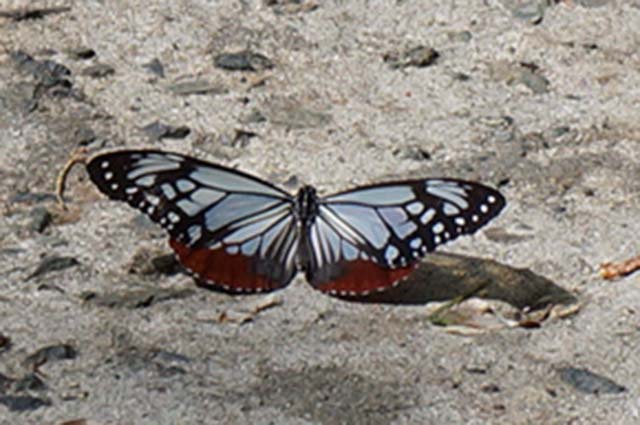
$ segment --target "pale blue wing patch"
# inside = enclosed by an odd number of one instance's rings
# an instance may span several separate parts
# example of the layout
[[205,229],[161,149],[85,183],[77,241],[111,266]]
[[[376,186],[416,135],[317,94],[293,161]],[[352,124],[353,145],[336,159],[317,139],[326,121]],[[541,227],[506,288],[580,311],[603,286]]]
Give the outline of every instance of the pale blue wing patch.
[[134,168],[125,176],[130,180],[134,180],[141,176],[149,174],[155,174],[179,169],[181,166],[180,161],[175,161],[162,158],[155,159],[150,158],[146,159],[139,159],[134,164]]
[[149,174],[139,178],[135,180],[136,185],[148,188],[154,185],[156,181],[156,175],[152,174]]
[[331,203],[337,203],[341,202],[350,203],[359,203],[378,206],[393,205],[400,204],[414,200],[415,196],[411,188],[412,187],[390,185],[384,186],[354,190],[326,197],[325,200]]
[[262,237],[262,243],[260,249],[260,255],[263,257],[267,256],[267,253],[271,250],[277,250],[282,237],[282,234],[286,226],[290,225],[291,219],[290,217],[280,221],[275,225],[270,228]]
[[418,226],[413,221],[409,220],[408,215],[402,207],[387,207],[385,208],[380,208],[378,211],[397,237],[403,239],[417,230]]
[[337,216],[335,212],[325,206],[320,206],[319,211],[318,217],[321,217],[327,221],[333,229],[335,229],[341,236],[349,241],[353,244],[365,244],[366,240],[356,231],[346,223],[342,219]]
[[[361,253],[355,244],[346,239],[344,235],[340,233],[340,227],[336,227],[334,222],[330,215],[324,214],[320,214],[316,219],[309,231],[309,236],[310,246],[314,267],[321,268],[342,261],[352,261],[358,259]],[[327,221],[331,219],[331,224]]]
[[190,226],[187,230],[189,237],[192,242],[196,242],[201,238],[202,234],[202,226],[194,224]]
[[181,193],[186,193],[190,192],[196,188],[196,184],[191,181],[187,179],[182,178],[180,179],[179,179],[175,182],[176,186]]
[[264,211],[280,203],[279,200],[264,196],[244,194],[233,194],[228,195],[214,206],[209,208],[204,214],[204,220],[207,231],[214,232],[238,219]]
[[443,207],[443,211],[445,215],[450,216],[454,216],[460,214],[460,209],[451,203],[447,202],[446,202]]
[[396,246],[392,245],[388,245],[386,249],[385,250],[385,259],[388,264],[392,264],[396,261],[400,254],[400,252]]
[[228,192],[248,192],[257,193],[280,198],[283,198],[283,192],[240,174],[230,172],[225,169],[197,167],[194,171],[189,174],[189,177],[200,184]]
[[374,208],[363,206],[348,204],[330,204],[326,207],[331,210],[358,233],[363,236],[365,240],[377,249],[381,249],[387,242],[390,236],[390,232]]
[[412,202],[406,206],[406,210],[412,215],[417,215],[421,213],[425,209],[425,205],[420,201],[416,201]]
[[200,188],[195,191],[189,196],[192,201],[203,206],[209,206],[214,204],[221,199],[225,197],[226,193],[221,191],[205,188]]
[[160,186],[160,187],[165,197],[170,201],[176,198],[177,194],[175,190],[171,184],[169,183],[165,183]]
[[454,204],[460,209],[464,210],[469,208],[469,204],[466,199],[468,195],[467,193],[467,189],[456,182],[439,180],[427,180],[425,185],[426,187],[426,192],[431,195],[444,199]]
[[206,205],[199,204],[190,200],[191,199],[185,198],[178,200],[175,204],[183,213],[190,217],[192,217],[200,213],[206,206]]
[[255,254],[258,249],[260,245],[261,238],[259,237],[254,237],[254,238],[248,241],[243,243],[241,246],[241,251],[243,255],[247,256],[251,256]]
[[284,214],[277,215],[261,214],[256,216],[255,216],[251,223],[240,226],[233,226],[234,230],[227,236],[223,240],[225,244],[240,243],[244,241],[264,232],[285,216]]
[[353,245],[345,240],[342,240],[342,256],[343,256],[345,260],[350,261],[357,259],[359,254],[359,250]]

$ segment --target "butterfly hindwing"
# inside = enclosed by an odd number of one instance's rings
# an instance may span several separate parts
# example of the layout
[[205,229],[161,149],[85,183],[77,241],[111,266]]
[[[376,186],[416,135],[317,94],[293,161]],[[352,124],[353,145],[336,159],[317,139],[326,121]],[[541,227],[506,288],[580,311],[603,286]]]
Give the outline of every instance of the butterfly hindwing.
[[177,154],[158,151],[121,151],[96,156],[89,161],[87,167],[91,180],[110,198],[127,202],[164,227],[171,235],[170,244],[182,264],[205,284],[231,291],[266,291],[286,286],[296,273],[295,259],[298,243],[296,224],[291,213],[293,202],[289,194],[268,183],[246,174],[224,167]]
[[505,200],[497,191],[477,183],[452,179],[428,179],[403,181],[366,186],[329,196],[319,201],[318,215],[310,230],[308,239],[309,263],[306,270],[308,280],[315,287],[323,291],[345,295],[362,295],[387,288],[405,277],[415,268],[418,260],[441,244],[451,241],[461,235],[473,233],[498,214],[505,205]]

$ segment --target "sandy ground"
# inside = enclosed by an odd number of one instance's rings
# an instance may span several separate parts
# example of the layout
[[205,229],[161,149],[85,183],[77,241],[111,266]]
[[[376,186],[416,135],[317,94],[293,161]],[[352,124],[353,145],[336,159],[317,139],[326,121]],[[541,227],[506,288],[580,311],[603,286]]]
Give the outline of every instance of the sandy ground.
[[[0,221],[0,423],[5,424],[159,424],[488,424],[640,424],[639,274],[609,283],[598,276],[599,263],[633,257],[639,248],[633,235],[640,235],[640,149],[640,2],[632,0],[546,2],[486,1],[329,1],[325,2],[159,0],[104,2],[1,1],[0,12],[22,7],[70,6],[42,17],[0,16],[0,198],[4,204]],[[474,266],[466,263],[426,264],[405,284],[405,291],[440,291],[399,301],[348,302],[317,293],[299,276],[290,287],[271,296],[234,297],[201,289],[160,256],[170,253],[164,233],[127,206],[107,200],[91,184],[81,166],[72,171],[68,183],[69,211],[62,211],[52,199],[56,175],[79,144],[93,152],[126,146],[174,150],[243,169],[292,190],[308,182],[324,193],[390,178],[443,175],[473,179],[498,187],[508,199],[507,209],[478,236],[457,240],[442,251],[496,261]],[[507,287],[502,296],[469,299],[459,307],[461,318],[436,327],[427,317],[440,300],[463,292],[466,276],[480,276],[463,268],[478,266],[493,287]],[[511,327],[527,309],[545,307],[548,294],[560,292],[582,307],[573,314]],[[254,59],[255,71],[228,71],[213,64],[217,54],[244,51],[263,54],[273,65]],[[191,129],[187,137],[154,138],[142,129],[155,121]],[[433,48],[439,57],[414,64],[392,59],[420,45]],[[175,93],[196,81],[205,94]],[[511,295],[525,289],[536,295],[517,303]],[[154,58],[163,65],[163,73],[149,69]],[[51,63],[63,64],[71,74],[63,75]]]

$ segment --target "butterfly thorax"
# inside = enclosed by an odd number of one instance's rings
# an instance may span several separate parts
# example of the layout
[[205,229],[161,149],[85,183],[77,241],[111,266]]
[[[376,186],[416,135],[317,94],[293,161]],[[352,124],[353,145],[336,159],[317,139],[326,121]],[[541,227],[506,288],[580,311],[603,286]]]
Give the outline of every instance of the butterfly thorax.
[[318,198],[316,194],[316,190],[313,186],[307,185],[301,188],[296,196],[295,201],[294,212],[299,226],[301,230],[310,228],[314,222],[318,212]]

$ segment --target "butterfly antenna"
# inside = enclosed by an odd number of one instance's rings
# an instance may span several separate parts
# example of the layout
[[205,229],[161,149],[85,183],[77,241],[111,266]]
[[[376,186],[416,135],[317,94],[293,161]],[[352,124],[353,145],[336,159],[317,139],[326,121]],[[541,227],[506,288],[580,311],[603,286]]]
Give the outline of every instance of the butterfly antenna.
[[63,196],[66,184],[66,180],[69,173],[75,164],[79,163],[86,164],[88,151],[86,147],[81,147],[76,149],[72,152],[63,168],[58,175],[56,181],[56,196],[58,203],[63,210],[67,210]]

